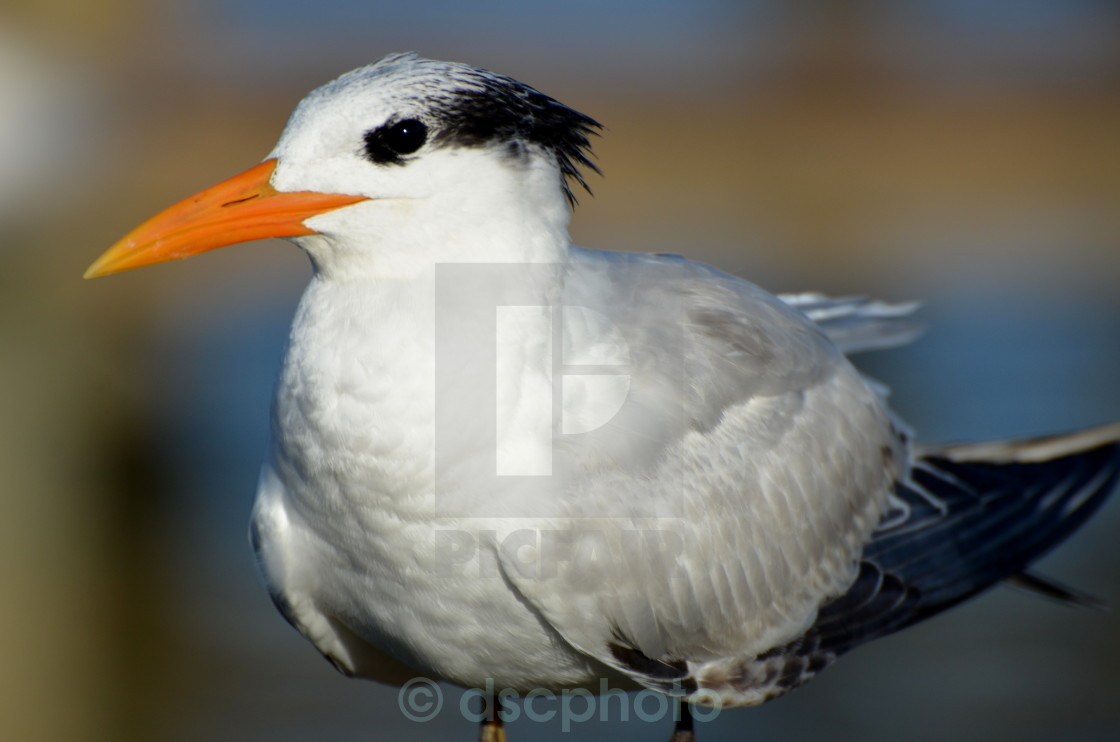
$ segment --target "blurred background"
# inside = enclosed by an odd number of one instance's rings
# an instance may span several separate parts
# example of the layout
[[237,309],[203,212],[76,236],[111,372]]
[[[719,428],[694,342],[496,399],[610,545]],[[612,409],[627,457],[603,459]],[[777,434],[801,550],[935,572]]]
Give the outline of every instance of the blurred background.
[[[7,0],[0,9],[0,456],[0,735],[11,740],[278,740],[473,739],[476,728],[455,714],[458,692],[448,688],[448,710],[426,725],[403,720],[393,690],[341,677],[276,613],[258,582],[245,535],[275,372],[308,265],[300,252],[284,242],[262,242],[90,283],[79,279],[84,267],[120,235],[162,207],[258,162],[270,149],[293,105],[313,86],[393,50],[465,61],[523,79],[607,125],[595,148],[603,171],[573,217],[574,241],[596,248],[675,252],[713,263],[779,292],[808,289],[923,300],[928,333],[912,347],[858,360],[894,390],[893,402],[926,441],[1038,434],[1120,419],[1120,4],[1107,0],[631,0],[532,4],[507,0],[405,2],[262,0]],[[1003,588],[934,621],[857,650],[802,690],[759,709],[729,711],[702,729],[702,740],[1120,739],[1120,613],[1071,610]],[[1120,605],[1120,502],[1110,502],[1096,520],[1043,564],[1043,571]],[[587,740],[663,739],[671,725],[586,722],[572,732]],[[519,722],[509,729],[513,740],[563,739],[560,725]]]

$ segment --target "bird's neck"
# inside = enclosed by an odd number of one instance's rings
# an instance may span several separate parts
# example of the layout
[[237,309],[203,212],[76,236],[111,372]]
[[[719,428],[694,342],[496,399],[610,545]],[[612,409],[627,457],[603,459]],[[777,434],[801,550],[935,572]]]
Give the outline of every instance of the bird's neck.
[[[277,392],[274,429],[277,458],[303,478],[338,482],[337,501],[356,503],[376,492],[388,502],[434,490],[438,470],[435,452],[472,450],[494,436],[495,413],[515,408],[519,401],[494,398],[499,379],[547,379],[552,352],[547,327],[562,290],[567,267],[564,263],[434,264],[420,276],[338,281],[323,273],[316,274],[301,300]],[[453,432],[454,440],[437,445],[437,416],[448,412],[456,419],[441,428]],[[359,469],[367,479],[358,492],[349,492],[350,473]],[[380,471],[390,461],[392,472]]]
[[[338,502],[366,502],[376,490],[387,504],[432,496],[438,471],[436,451],[461,453],[481,446],[493,448],[495,415],[518,413],[519,400],[494,399],[499,379],[547,379],[552,355],[549,322],[561,296],[572,256],[567,233],[568,212],[553,169],[516,179],[481,177],[477,188],[423,199],[371,202],[339,211],[333,226],[344,227],[346,217],[370,226],[365,229],[346,229],[347,241],[328,235],[300,238],[317,269],[296,316],[275,406],[277,458],[302,476],[339,483]],[[436,429],[454,431],[454,441],[437,442]],[[450,410],[453,422],[437,426],[437,415]],[[445,403],[469,400],[466,409]],[[360,492],[347,493],[352,480]]]

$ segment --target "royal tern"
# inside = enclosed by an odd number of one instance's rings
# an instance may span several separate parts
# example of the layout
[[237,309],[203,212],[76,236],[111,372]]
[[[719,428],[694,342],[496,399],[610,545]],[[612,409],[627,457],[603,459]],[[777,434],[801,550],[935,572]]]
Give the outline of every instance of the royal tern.
[[[844,354],[906,343],[915,332],[905,318],[912,307],[808,294],[776,297],[751,284],[681,257],[600,252],[571,246],[566,227],[598,123],[514,79],[468,66],[398,53],[313,90],[296,108],[275,149],[260,165],[157,214],[105,252],[85,275],[99,276],[263,237],[288,237],[309,255],[314,271],[295,317],[272,412],[272,439],[252,515],[251,538],[266,585],[281,613],[343,673],[399,684],[421,676],[489,690],[648,688],[700,705],[753,706],[797,687],[851,648],[934,615],[1005,579],[1072,601],[1078,596],[1025,570],[1085,521],[1120,481],[1120,424],[1043,439],[934,447],[912,446],[908,430],[887,408],[882,390],[856,372]],[[484,739],[503,736],[497,718],[483,723]],[[674,737],[693,737],[686,712]]]

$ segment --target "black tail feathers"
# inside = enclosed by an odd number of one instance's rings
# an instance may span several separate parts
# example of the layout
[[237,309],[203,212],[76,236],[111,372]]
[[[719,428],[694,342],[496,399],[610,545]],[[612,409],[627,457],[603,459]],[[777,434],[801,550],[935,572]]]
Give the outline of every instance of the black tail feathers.
[[919,452],[908,481],[898,484],[890,508],[863,554],[858,577],[847,593],[822,606],[815,623],[804,636],[780,651],[781,655],[832,659],[862,643],[899,630],[951,607],[1004,580],[1070,603],[1094,604],[1090,597],[1028,572],[1028,567],[1083,525],[1120,484],[1120,425],[1112,425],[1067,435],[1027,440],[943,447]]

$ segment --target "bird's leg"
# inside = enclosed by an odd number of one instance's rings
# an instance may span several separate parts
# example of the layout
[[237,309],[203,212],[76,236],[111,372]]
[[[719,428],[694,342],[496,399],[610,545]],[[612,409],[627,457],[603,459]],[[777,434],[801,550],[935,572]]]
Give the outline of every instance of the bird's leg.
[[499,717],[492,720],[488,719],[482,721],[480,729],[480,742],[505,742],[506,738],[505,736],[503,722]]
[[669,742],[696,742],[694,730],[694,722],[689,703],[677,699],[676,702],[679,713],[678,713],[674,731]]
[[482,700],[484,705],[482,722],[480,728],[480,742],[506,742],[503,721],[499,712],[498,699],[492,695]]

